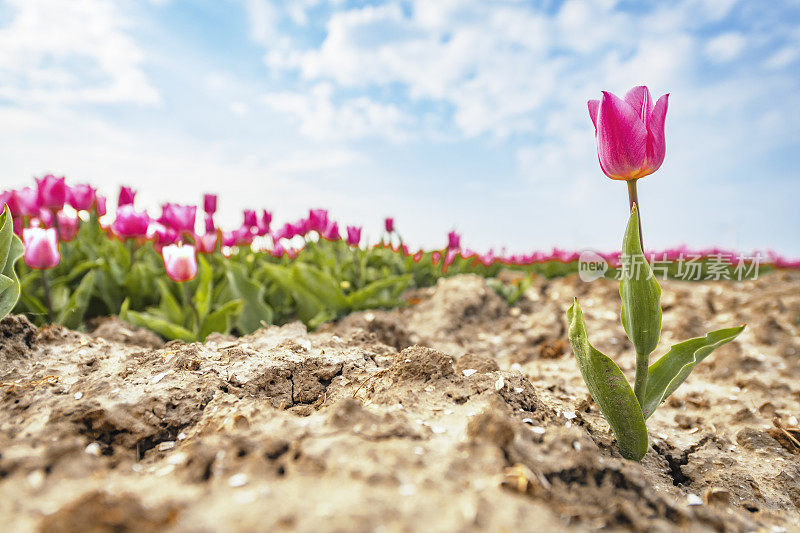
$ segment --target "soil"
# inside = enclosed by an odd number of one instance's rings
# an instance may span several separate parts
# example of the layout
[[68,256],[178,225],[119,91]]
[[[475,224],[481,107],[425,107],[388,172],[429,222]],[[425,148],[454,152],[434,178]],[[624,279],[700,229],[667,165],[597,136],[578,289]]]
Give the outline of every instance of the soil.
[[474,531],[618,531],[800,531],[800,325],[800,272],[775,272],[747,282],[663,282],[664,333],[659,355],[671,344],[716,328],[748,323],[745,333],[710,356],[648,421],[652,446],[641,463],[624,460],[581,378],[565,336],[565,311],[575,295],[581,300],[591,341],[631,375],[634,354],[617,319],[620,306],[616,283],[601,280],[585,284],[575,277],[537,281],[511,308],[477,276],[458,276],[408,295],[408,308],[357,313],[310,334],[299,323],[267,328],[241,338],[213,336],[204,344],[166,343],[115,318],[100,322],[89,335],[54,326],[37,329],[21,316],[6,317],[0,324],[0,510],[5,531]]

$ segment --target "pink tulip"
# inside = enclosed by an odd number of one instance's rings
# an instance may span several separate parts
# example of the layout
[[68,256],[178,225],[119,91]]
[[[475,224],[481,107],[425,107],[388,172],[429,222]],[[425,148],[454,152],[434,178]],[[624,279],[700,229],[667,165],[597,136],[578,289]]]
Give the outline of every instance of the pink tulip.
[[206,254],[211,254],[215,252],[217,247],[218,237],[216,233],[208,233],[204,235],[198,235],[196,238],[196,244],[198,252]]
[[272,215],[268,210],[263,210],[260,218],[259,218],[257,227],[259,236],[263,236],[269,233],[272,219]]
[[162,215],[159,221],[163,224],[179,232],[184,232],[192,234],[194,232],[197,206],[182,205],[167,203],[162,206]]
[[228,247],[232,247],[236,245],[236,236],[234,232],[228,231],[223,231],[222,234],[222,242],[223,246]]
[[117,209],[116,218],[112,225],[112,231],[117,237],[122,239],[143,237],[146,236],[150,220],[146,212],[137,212],[132,204],[127,204]]
[[389,217],[385,219],[385,231],[388,233],[393,233],[394,231],[394,219],[391,217]]
[[165,226],[157,221],[149,225],[148,230],[148,236],[153,242],[154,249],[159,253],[165,246],[177,243],[179,239],[179,234],[175,229]]
[[87,211],[91,209],[95,202],[95,196],[96,190],[88,184],[80,184],[68,188],[67,196],[69,205],[78,211]]
[[304,236],[311,231],[310,223],[308,219],[299,219],[293,226],[294,231],[295,235],[300,236]]
[[15,195],[13,191],[3,191],[0,195],[0,211],[4,211],[6,205],[8,207],[10,212],[12,216],[17,217],[19,214],[19,209]]
[[273,248],[270,252],[271,255],[275,257],[280,257],[286,253],[286,251],[282,244],[278,243],[276,243]]
[[125,205],[133,205],[135,200],[136,192],[131,188],[126,186],[122,186],[119,193],[118,200],[118,207],[121,207]]
[[25,188],[14,191],[14,196],[19,213],[22,216],[37,216],[39,212],[40,208],[37,190],[30,187],[25,187]]
[[329,220],[328,211],[324,209],[312,209],[309,213],[308,221],[310,230],[320,233],[325,229],[328,225]]
[[274,232],[273,233],[273,242],[283,238],[290,239],[295,236],[294,226],[288,223],[283,226]]
[[633,180],[652,174],[663,164],[666,149],[664,128],[669,94],[662,95],[654,105],[648,87],[638,86],[631,89],[622,99],[604,90],[602,100],[592,100],[588,102],[589,113],[595,127],[599,161],[603,171],[608,177],[618,180]]
[[204,194],[204,209],[205,213],[213,215],[217,209],[217,195],[211,194]]
[[461,235],[454,231],[448,232],[448,248],[452,249],[456,249],[460,248],[460,241]]
[[61,241],[68,242],[73,240],[77,234],[79,227],[80,220],[77,215],[72,215],[68,214],[63,211],[59,211],[56,216],[59,224],[59,234]]
[[354,226],[349,226],[346,228],[347,236],[347,244],[351,246],[356,246],[360,243],[361,239],[362,228]]
[[107,212],[107,201],[106,197],[100,195],[96,195],[96,209],[98,216],[104,216]]
[[215,233],[216,229],[215,223],[212,215],[208,213],[204,213],[205,221],[205,230],[206,234]]
[[58,247],[58,241],[56,232],[54,228],[31,227],[23,229],[24,261],[29,268],[38,269],[47,269],[54,268],[60,261],[60,255]]
[[243,226],[250,228],[257,226],[257,216],[255,210],[245,209],[243,215]]
[[253,241],[253,234],[251,228],[244,225],[239,228],[233,231],[233,234],[236,246],[246,246],[250,245]]
[[330,222],[325,229],[320,232],[320,236],[325,239],[331,241],[338,240],[341,238],[337,222]]
[[173,245],[165,246],[162,250],[162,256],[166,272],[169,278],[176,282],[182,282],[191,281],[197,275],[198,267],[194,245]]
[[67,201],[67,187],[64,177],[58,178],[52,175],[48,175],[40,179],[36,179],[37,185],[38,203],[40,207],[55,210],[61,209]]

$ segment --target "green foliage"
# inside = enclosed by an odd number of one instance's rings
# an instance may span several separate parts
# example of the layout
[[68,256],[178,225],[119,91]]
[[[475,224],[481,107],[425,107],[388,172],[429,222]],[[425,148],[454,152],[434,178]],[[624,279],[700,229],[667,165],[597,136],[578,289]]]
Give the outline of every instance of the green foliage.
[[18,259],[23,255],[24,250],[21,240],[13,233],[13,221],[8,206],[5,207],[0,219],[0,319],[4,317],[14,308],[20,296],[21,284],[14,267]]
[[642,252],[639,236],[637,209],[634,205],[626,230],[622,250],[623,276],[619,286],[622,304],[621,321],[628,337],[635,347],[637,360],[635,386],[632,390],[624,375],[612,360],[597,350],[589,343],[581,309],[576,300],[567,312],[570,341],[587,388],[614,432],[623,457],[638,461],[645,455],[648,445],[645,421],[668,396],[673,393],[688,376],[696,365],[708,356],[713,350],[735,338],[744,330],[744,326],[714,331],[701,338],[692,339],[675,345],[662,357],[648,367],[650,353],[658,346],[661,327],[660,289]]

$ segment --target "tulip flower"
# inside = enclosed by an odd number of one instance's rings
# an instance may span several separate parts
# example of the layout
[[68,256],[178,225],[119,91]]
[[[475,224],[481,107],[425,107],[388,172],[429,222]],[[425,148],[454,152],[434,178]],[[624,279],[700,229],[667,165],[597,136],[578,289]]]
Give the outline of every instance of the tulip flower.
[[98,216],[103,217],[107,212],[107,200],[105,196],[96,195],[95,200],[96,198],[96,209]]
[[393,233],[394,231],[394,218],[390,217],[389,217],[385,219],[385,231],[388,233]]
[[16,203],[20,216],[37,216],[39,213],[40,207],[37,189],[34,189],[30,187],[26,187],[13,192]]
[[243,226],[250,228],[257,226],[257,216],[255,210],[245,209],[243,215]]
[[198,267],[195,251],[195,247],[191,245],[177,245],[173,244],[164,247],[162,250],[162,257],[164,262],[165,270],[169,278],[176,282],[182,282],[191,281],[197,275]]
[[154,249],[158,252],[161,252],[165,246],[177,243],[179,239],[179,233],[174,229],[157,222],[154,222],[148,226],[148,236],[153,242]]
[[263,236],[269,233],[272,219],[272,215],[268,210],[263,210],[261,216],[258,221],[258,235]]
[[91,209],[95,202],[96,189],[87,184],[80,184],[78,185],[67,188],[67,202],[77,211],[87,211]]
[[324,209],[313,209],[309,211],[309,216],[308,218],[310,230],[320,233],[328,226],[328,220],[329,218],[328,211]]
[[461,235],[454,231],[448,232],[448,248],[452,249],[456,249],[460,248],[460,241]]
[[356,246],[360,243],[361,239],[362,228],[354,226],[347,226],[346,230],[347,236],[347,244],[351,246]]
[[653,173],[660,167],[664,160],[666,147],[664,130],[669,94],[662,95],[654,105],[649,90],[644,85],[630,89],[623,99],[603,90],[602,100],[592,100],[588,102],[589,114],[594,124],[600,165],[604,173],[610,178],[618,180],[635,180]]
[[62,208],[66,202],[67,198],[67,188],[64,177],[58,178],[52,175],[48,175],[40,179],[36,179],[37,186],[38,202],[40,207],[54,210],[58,210]]
[[223,246],[228,247],[232,247],[236,245],[236,236],[235,232],[229,231],[225,231],[221,233],[222,241]]
[[196,236],[196,241],[197,251],[204,254],[211,254],[215,252],[217,247],[218,237],[217,233],[206,233],[208,234]]
[[135,200],[136,192],[131,188],[126,186],[122,186],[119,193],[118,200],[118,208],[126,205],[133,205]]
[[77,234],[79,227],[80,220],[76,214],[67,214],[62,210],[57,213],[55,219],[58,223],[58,236],[61,241],[68,242],[73,240]]
[[216,226],[212,215],[208,213],[204,213],[205,225],[205,234],[216,233]]
[[23,228],[24,260],[25,264],[31,268],[39,270],[50,269],[58,265],[60,261],[60,255],[58,247],[58,241],[56,232],[54,228],[33,227]]
[[143,237],[147,235],[150,219],[146,212],[137,212],[132,204],[126,204],[117,209],[116,218],[112,225],[112,231],[119,239],[136,238]]
[[296,223],[292,225],[294,234],[298,236],[306,237],[304,236],[311,231],[310,223],[308,219],[300,219]]
[[341,238],[337,222],[330,222],[325,229],[320,232],[320,236],[325,239],[331,241],[338,240]]
[[197,206],[182,205],[167,203],[162,206],[162,215],[159,221],[163,224],[179,232],[183,232],[191,234],[194,233]]
[[216,213],[217,207],[217,202],[218,198],[217,195],[211,194],[204,194],[204,210],[206,214],[212,215]]
[[6,204],[13,218],[19,216],[19,209],[15,195],[13,191],[3,191],[0,195],[0,212],[4,211]]

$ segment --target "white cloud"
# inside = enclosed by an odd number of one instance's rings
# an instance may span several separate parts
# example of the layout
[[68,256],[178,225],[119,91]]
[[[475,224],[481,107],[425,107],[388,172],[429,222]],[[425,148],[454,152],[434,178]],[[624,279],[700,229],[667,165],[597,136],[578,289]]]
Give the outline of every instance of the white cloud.
[[734,32],[730,32],[715,37],[708,42],[705,49],[706,54],[710,60],[716,63],[725,63],[736,59],[742,52],[745,48],[747,44],[745,37],[739,33]]
[[149,105],[160,103],[160,95],[150,82],[142,67],[145,60],[143,51],[127,33],[129,20],[115,4],[101,0],[7,0],[12,12],[10,23],[0,28],[0,96],[17,102],[68,103],[131,103]]

